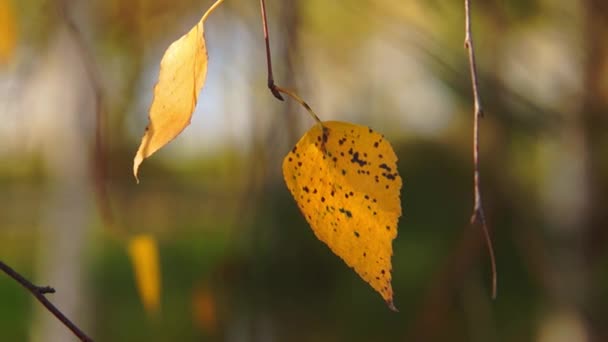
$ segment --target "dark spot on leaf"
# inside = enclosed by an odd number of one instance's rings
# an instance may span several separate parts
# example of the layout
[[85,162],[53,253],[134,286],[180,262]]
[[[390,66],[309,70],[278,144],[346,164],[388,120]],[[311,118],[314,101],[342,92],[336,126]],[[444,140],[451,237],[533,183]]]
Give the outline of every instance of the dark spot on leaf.
[[351,160],[352,163],[356,163],[360,165],[360,166],[364,166],[368,163],[366,161],[359,159],[359,152],[355,152]]
[[396,173],[394,174],[386,173],[382,173],[382,177],[383,176],[388,179],[391,180],[395,180],[397,175]]
[[386,171],[391,172],[392,170],[387,164],[383,163],[384,164],[379,165],[379,168],[385,169]]
[[303,190],[304,191],[307,193],[309,193],[309,189],[306,185],[305,187],[304,185]]
[[346,175],[346,170],[344,169],[342,169],[342,175]]
[[349,218],[352,218],[352,212],[343,208],[340,208],[339,211],[344,214]]
[[325,197],[321,197],[321,202],[325,202]]
[[354,234],[358,239],[360,235],[357,231],[356,232],[355,230]]

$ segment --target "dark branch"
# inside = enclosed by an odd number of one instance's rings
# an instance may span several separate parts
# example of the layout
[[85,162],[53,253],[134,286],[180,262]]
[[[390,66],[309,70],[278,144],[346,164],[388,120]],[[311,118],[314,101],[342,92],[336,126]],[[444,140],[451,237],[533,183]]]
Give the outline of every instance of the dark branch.
[[267,85],[270,90],[275,97],[280,100],[284,102],[284,99],[277,88],[274,82],[271,57],[269,38],[267,20],[266,8],[265,4],[265,0],[260,0],[261,12],[262,16],[263,28],[265,43],[266,51],[266,55],[268,74],[268,80]]
[[73,323],[58,309],[46,298],[45,294],[51,293],[55,293],[55,291],[52,287],[46,286],[43,287],[34,285],[24,277],[0,260],[0,270],[1,270],[16,281],[30,292],[40,303],[70,330],[82,341],[94,341],[89,337],[79,328]]
[[492,298],[496,298],[497,284],[497,275],[495,257],[492,243],[487,225],[481,197],[479,163],[479,119],[483,117],[483,111],[480,99],[478,83],[477,69],[475,57],[474,46],[471,27],[470,0],[465,0],[465,48],[467,49],[470,69],[472,86],[474,101],[474,116],[473,139],[474,178],[474,204],[473,213],[471,219],[472,224],[480,224],[484,234],[490,258],[492,270]]

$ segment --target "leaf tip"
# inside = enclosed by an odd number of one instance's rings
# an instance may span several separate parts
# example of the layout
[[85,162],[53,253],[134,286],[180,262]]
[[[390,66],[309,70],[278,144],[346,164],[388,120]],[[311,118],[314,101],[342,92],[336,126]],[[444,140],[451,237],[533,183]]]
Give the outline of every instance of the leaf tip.
[[396,308],[392,299],[388,299],[387,298],[386,303],[389,309],[395,312],[399,312],[400,311]]
[[138,170],[143,160],[143,158],[138,151],[134,159],[133,170],[133,174],[137,184],[139,184]]

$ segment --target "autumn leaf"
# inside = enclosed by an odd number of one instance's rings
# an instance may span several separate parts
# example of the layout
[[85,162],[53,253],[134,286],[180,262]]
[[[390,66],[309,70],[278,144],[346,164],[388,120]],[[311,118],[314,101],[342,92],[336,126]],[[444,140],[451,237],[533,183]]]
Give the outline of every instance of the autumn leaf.
[[134,160],[133,170],[135,178],[138,179],[138,168],[144,160],[178,136],[190,123],[192,115],[197,103],[199,93],[205,82],[208,58],[204,36],[204,24],[209,14],[219,6],[223,0],[217,0],[208,10],[197,24],[187,33],[171,44],[162,57],[160,65],[159,79],[154,89],[154,98],[149,113],[149,122]]
[[331,121],[316,125],[305,134],[284,160],[283,165],[284,178],[299,207],[318,239],[325,243],[381,295],[391,309],[396,310],[393,303],[393,292],[391,284],[391,273],[392,241],[397,235],[398,220],[401,215],[400,192],[402,181],[398,173],[396,164],[397,158],[388,141],[380,134],[367,127],[341,122]]
[[0,0],[0,24],[0,48],[0,65],[7,63],[11,59],[17,44],[17,26],[16,19],[11,0]]
[[134,270],[137,289],[144,307],[147,312],[152,313],[158,312],[160,305],[160,273],[159,256],[157,243],[155,238],[146,234],[142,234],[134,237],[129,241],[128,247],[128,251]]

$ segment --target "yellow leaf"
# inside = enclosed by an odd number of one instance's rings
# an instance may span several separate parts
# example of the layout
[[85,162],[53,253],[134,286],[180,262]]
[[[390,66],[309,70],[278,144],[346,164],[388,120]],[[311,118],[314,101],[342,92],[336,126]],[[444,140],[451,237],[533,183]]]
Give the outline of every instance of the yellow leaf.
[[16,19],[11,0],[0,0],[0,65],[7,63],[12,56],[16,46],[17,38],[17,30]]
[[179,135],[189,124],[198,99],[198,95],[205,81],[207,70],[207,52],[204,37],[204,23],[208,16],[224,0],[217,0],[190,31],[171,44],[162,57],[160,65],[159,79],[154,89],[154,98],[149,113],[149,122],[134,160],[133,171],[137,180],[139,166],[143,161]]
[[147,312],[152,313],[157,313],[160,305],[160,270],[158,249],[156,240],[152,236],[145,234],[134,236],[129,242],[128,250],[134,270],[137,288],[142,302]]
[[309,130],[285,158],[283,164],[283,173],[287,186],[294,197],[299,207],[318,239],[325,243],[379,293],[391,309],[395,310],[391,282],[391,273],[392,241],[397,235],[398,220],[401,215],[400,192],[402,181],[397,171],[397,158],[389,142],[380,134],[367,127],[341,122],[324,122],[322,127],[318,124]]

